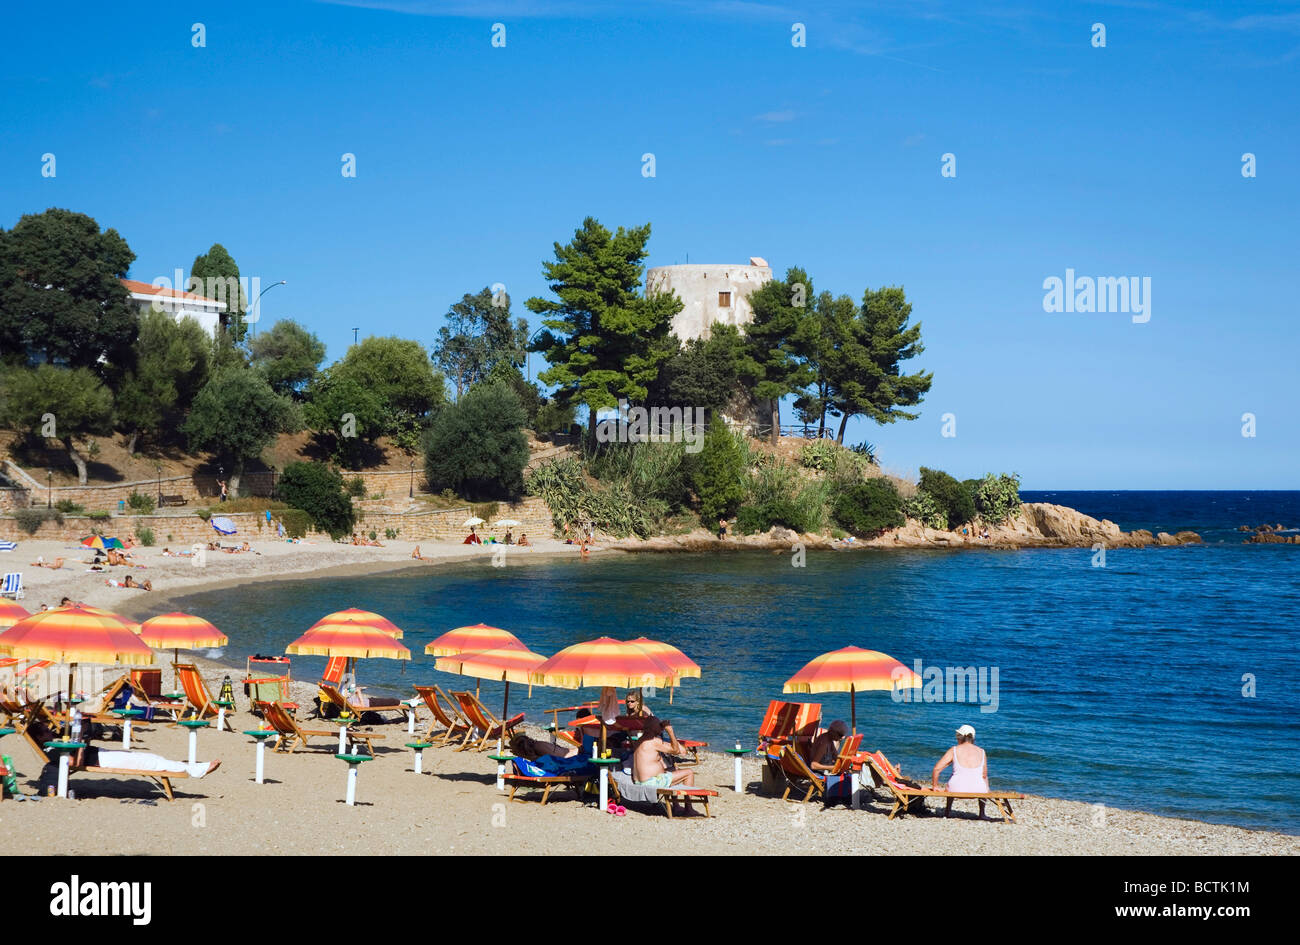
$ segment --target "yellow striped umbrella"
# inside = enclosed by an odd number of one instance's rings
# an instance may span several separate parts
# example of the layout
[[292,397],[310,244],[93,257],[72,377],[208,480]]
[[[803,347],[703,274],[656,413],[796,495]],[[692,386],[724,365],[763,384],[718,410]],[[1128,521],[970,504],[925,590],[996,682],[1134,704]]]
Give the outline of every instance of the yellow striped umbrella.
[[[676,647],[664,642],[642,637],[629,641],[657,658],[676,673],[678,679],[701,677],[701,668],[682,651]],[[675,686],[670,686],[670,704],[672,703]]]
[[851,646],[823,654],[811,661],[785,683],[783,693],[850,692],[854,735],[856,732],[856,690],[877,690],[890,691],[903,688],[919,688],[922,684],[921,677],[896,659],[882,652]]
[[[658,658],[635,644],[606,637],[602,637],[565,648],[537,668],[531,675],[531,681],[536,684],[571,689],[590,687],[639,688],[648,686],[665,687],[673,685],[677,677],[675,672]],[[601,750],[604,750],[606,725],[601,717]]]
[[346,624],[350,621],[367,625],[380,629],[397,639],[401,639],[404,635],[403,631],[390,621],[378,613],[352,608],[348,608],[337,612],[329,614],[322,618],[313,625],[312,629],[327,625]]
[[134,632],[135,624],[109,612],[74,604],[37,613],[19,621],[0,634],[0,655],[39,660],[43,659],[69,664],[68,699],[73,698],[75,669],[78,662],[136,665],[150,665],[155,662],[154,653]]
[[508,718],[509,683],[530,684],[531,674],[546,661],[546,657],[526,649],[502,648],[475,653],[464,653],[440,658],[435,661],[435,668],[441,671],[464,676],[474,676],[476,680],[491,679],[505,682],[505,686],[502,719]]
[[[228,644],[228,637],[206,619],[177,611],[148,619],[142,624],[139,632],[141,640],[151,647],[162,649],[172,648],[174,652],[174,668],[178,658],[178,648],[195,649],[202,647],[222,647]],[[174,687],[178,679],[174,674]]]
[[505,648],[526,649],[523,643],[513,634],[505,630],[480,623],[453,629],[445,633],[426,645],[424,652],[428,655],[440,657],[453,655],[464,652],[478,652]]
[[0,598],[0,629],[5,629],[31,615],[27,610],[15,602],[5,598]]
[[350,617],[336,622],[317,624],[286,647],[286,653],[293,655],[317,655],[331,657],[348,657],[355,685],[355,661],[359,658],[381,658],[410,660],[411,652],[390,633],[373,625]]

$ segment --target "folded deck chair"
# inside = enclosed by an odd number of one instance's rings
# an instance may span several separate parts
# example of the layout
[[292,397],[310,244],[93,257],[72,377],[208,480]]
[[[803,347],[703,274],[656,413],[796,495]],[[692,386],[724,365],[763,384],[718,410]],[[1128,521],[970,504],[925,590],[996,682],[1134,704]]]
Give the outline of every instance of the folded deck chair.
[[576,773],[559,775],[549,774],[534,764],[523,759],[515,758],[512,763],[513,773],[503,775],[504,782],[510,786],[508,801],[514,801],[517,790],[542,789],[541,805],[545,806],[553,789],[571,788],[581,801],[584,787],[592,778],[591,774]]
[[[309,738],[328,738],[331,742],[331,751],[337,751],[338,730],[310,730],[302,728],[281,702],[269,702],[261,704],[264,719],[279,735],[274,750],[291,753],[299,746],[309,746]],[[365,744],[369,754],[374,755],[372,740],[383,739],[384,735],[355,731],[349,727],[347,736],[350,741]]]
[[495,717],[479,700],[474,694],[467,691],[461,692],[454,691],[450,694],[456,699],[462,715],[473,726],[475,730],[457,750],[464,750],[471,748],[481,751],[497,740],[508,741],[514,734],[515,730],[524,720],[524,713],[520,713],[504,722]]
[[25,598],[25,592],[22,586],[22,575],[19,571],[4,574],[3,582],[0,586],[0,597],[7,597],[17,600]]
[[220,707],[215,704],[195,664],[186,664],[174,663],[173,667],[185,694],[187,706],[197,719],[205,719],[210,716],[218,716]]
[[793,745],[785,745],[781,758],[781,765],[787,779],[787,785],[781,799],[788,800],[792,791],[802,786],[805,792],[800,800],[807,803],[815,794],[826,800],[829,777],[847,777],[851,775],[853,762],[858,752],[863,736],[855,735],[844,738],[832,769],[826,772],[816,771],[798,752]]
[[395,705],[375,706],[365,706],[349,702],[338,688],[322,680],[318,687],[328,701],[340,709],[354,716],[359,720],[363,713],[401,712],[403,719],[414,710],[409,704],[399,701]]
[[[439,744],[445,745],[454,739],[461,745],[474,729],[461,715],[454,700],[450,699],[437,685],[413,687],[423,700],[433,718],[423,737],[424,741],[433,743],[436,737]],[[435,732],[441,727],[442,732],[436,736]]]
[[924,808],[924,798],[985,800],[992,803],[1003,816],[1003,821],[1016,821],[1010,801],[1023,799],[1024,795],[1017,792],[998,791],[982,792],[954,792],[918,786],[914,783],[906,783],[902,778],[900,770],[889,762],[880,751],[865,756],[877,785],[888,790],[894,800],[894,806],[887,817],[890,821],[899,814],[907,812],[916,813]]
[[186,701],[167,699],[153,698],[127,673],[118,679],[103,690],[105,707],[115,705],[124,692],[128,693],[127,703],[134,699],[149,709],[170,714],[173,720],[178,719],[186,705]]

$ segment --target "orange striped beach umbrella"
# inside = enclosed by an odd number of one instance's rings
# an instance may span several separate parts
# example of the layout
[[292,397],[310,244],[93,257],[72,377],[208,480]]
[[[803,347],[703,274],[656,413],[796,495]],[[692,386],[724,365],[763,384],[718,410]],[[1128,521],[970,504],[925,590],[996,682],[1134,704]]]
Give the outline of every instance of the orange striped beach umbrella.
[[894,658],[881,652],[851,646],[823,654],[811,661],[785,683],[783,693],[799,693],[850,692],[854,735],[856,733],[856,692],[864,690],[890,691],[905,688],[918,688],[923,684],[920,676]]
[[27,610],[15,602],[5,598],[0,598],[0,629],[6,629],[14,624],[31,615]]
[[[657,658],[675,672],[679,679],[701,677],[701,668],[682,651],[676,647],[664,642],[641,637],[629,641]],[[671,686],[669,689],[671,705],[675,686]]]
[[382,630],[397,639],[401,639],[404,635],[403,631],[386,618],[377,613],[354,608],[349,608],[326,615],[311,628],[314,629],[326,625],[346,624],[350,621],[370,626]]
[[[530,676],[534,684],[570,689],[591,687],[636,688],[651,686],[663,688],[673,685],[678,675],[656,656],[635,644],[606,637],[568,646],[541,664]],[[603,751],[605,739],[605,719],[601,718],[601,746]]]
[[74,604],[37,613],[19,621],[0,634],[0,655],[39,660],[43,659],[69,664],[68,697],[73,698],[75,666],[80,662],[135,665],[152,665],[155,661],[154,653],[134,632],[134,623],[109,612]]
[[507,648],[526,649],[523,643],[513,634],[503,629],[479,623],[450,630],[426,645],[424,652],[428,655],[439,657],[453,655],[466,652],[479,652]]
[[546,661],[546,657],[528,650],[519,648],[501,648],[474,653],[464,653],[438,658],[435,663],[435,668],[441,671],[466,676],[473,676],[476,680],[491,679],[505,682],[505,693],[502,716],[503,721],[508,715],[509,683],[531,684],[531,674]]
[[355,675],[355,660],[361,658],[382,658],[408,660],[412,657],[409,649],[402,644],[389,632],[368,622],[349,617],[333,622],[319,622],[286,647],[286,653],[293,655],[317,655],[331,657],[348,657]]
[[[178,659],[178,648],[194,649],[205,647],[222,647],[229,643],[227,636],[207,620],[197,616],[179,612],[173,612],[148,619],[142,624],[139,632],[141,640],[151,647],[162,649],[171,648],[174,652],[174,667]],[[174,674],[174,687],[178,680]]]

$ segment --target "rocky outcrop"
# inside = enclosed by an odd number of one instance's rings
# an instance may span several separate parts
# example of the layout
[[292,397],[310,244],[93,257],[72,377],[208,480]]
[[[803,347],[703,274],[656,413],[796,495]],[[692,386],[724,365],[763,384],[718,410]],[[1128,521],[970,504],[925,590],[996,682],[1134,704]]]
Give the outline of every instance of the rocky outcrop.
[[1045,503],[1025,503],[1019,513],[1001,525],[987,525],[977,521],[968,527],[967,533],[931,529],[912,519],[900,528],[889,531],[868,543],[874,546],[943,547],[1090,547],[1100,543],[1108,548],[1192,544],[1201,542],[1200,536],[1191,531],[1181,531],[1173,535],[1164,532],[1154,535],[1145,529],[1125,533],[1115,522],[1093,518],[1071,508]]

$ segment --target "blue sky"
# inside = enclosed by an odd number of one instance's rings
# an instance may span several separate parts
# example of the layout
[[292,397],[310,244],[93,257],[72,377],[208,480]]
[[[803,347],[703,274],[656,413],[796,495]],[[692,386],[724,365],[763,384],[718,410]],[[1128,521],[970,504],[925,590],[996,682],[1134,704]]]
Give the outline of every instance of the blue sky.
[[[0,69],[0,226],[53,205],[85,212],[122,233],[138,256],[131,275],[146,282],[187,266],[214,241],[226,244],[246,274],[290,283],[265,296],[263,325],[285,316],[307,323],[340,357],[354,328],[432,341],[450,302],[501,281],[516,303],[545,290],[540,265],[588,214],[611,226],[653,223],[649,265],[767,258],[778,271],[801,264],[819,289],[860,296],[865,286],[905,285],[928,350],[914,363],[936,374],[919,420],[882,427],[855,419],[847,440],[874,442],[887,469],[939,466],[961,477],[1017,470],[1026,488],[1298,488],[1300,420],[1297,416],[1296,229],[1300,200],[1296,94],[1300,57],[1300,4],[886,2],[853,4],[504,2],[493,5],[359,0],[355,2],[76,5],[8,10]],[[1044,278],[1078,275],[1151,277],[1151,320],[1135,325],[1126,313],[1044,313]],[[1258,177],[1242,178],[1242,153],[1256,154]],[[357,178],[340,175],[342,153],[356,154]],[[57,177],[40,176],[42,154],[56,154]],[[791,46],[793,23],[806,24],[807,48]],[[957,177],[940,176],[942,154],[956,155]],[[644,152],[656,154],[656,178],[640,175]],[[491,46],[493,22],[506,24],[506,47]],[[941,437],[943,414],[956,414],[956,438]],[[206,48],[191,46],[193,23],[206,26]],[[1256,414],[1256,437],[1240,435],[1245,412]],[[1092,47],[1094,22],[1106,25],[1106,48]]]

